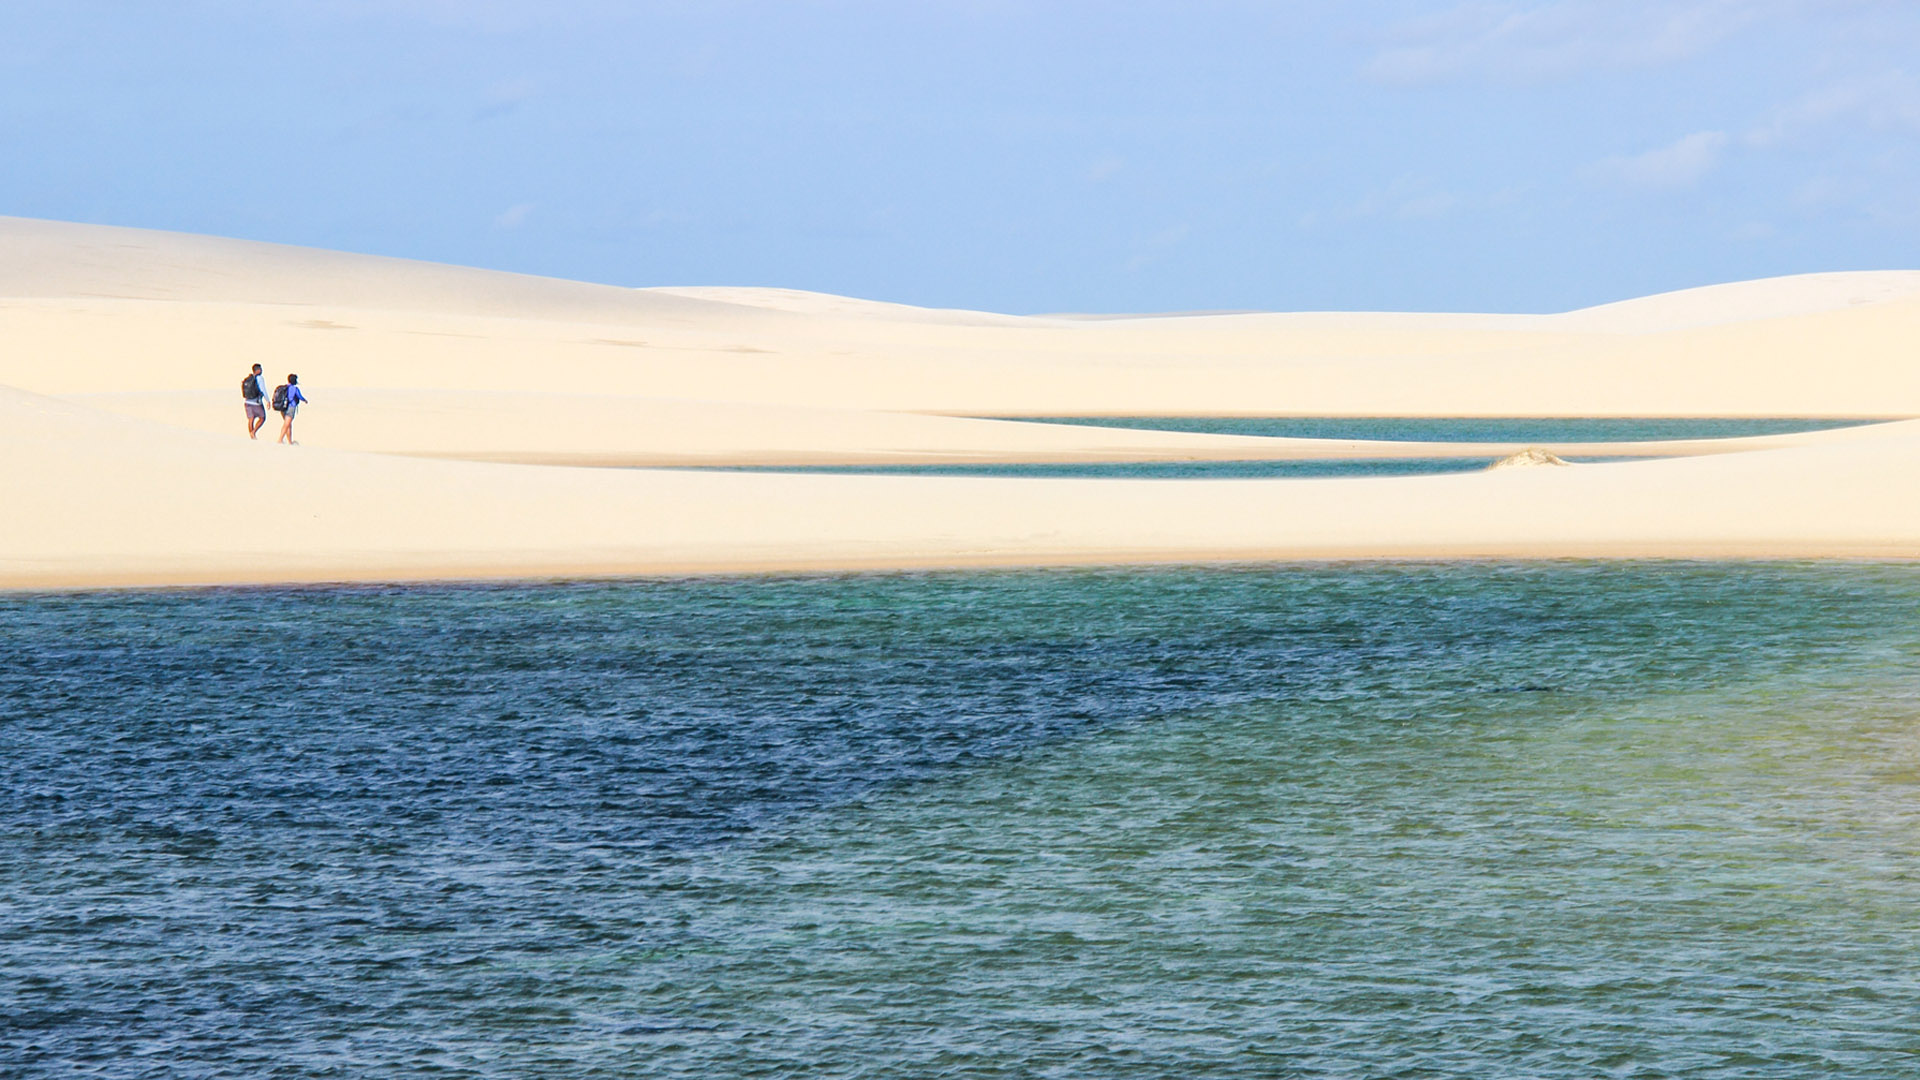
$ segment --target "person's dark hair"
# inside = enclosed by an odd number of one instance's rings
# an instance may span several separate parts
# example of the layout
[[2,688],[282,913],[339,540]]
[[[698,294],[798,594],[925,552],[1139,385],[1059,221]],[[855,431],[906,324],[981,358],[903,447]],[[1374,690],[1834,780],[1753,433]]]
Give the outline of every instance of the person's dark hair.
[[289,374],[287,377],[288,383],[291,385],[297,384],[299,378],[294,374]]
[[258,363],[252,364],[252,370],[256,373],[262,372],[262,365]]

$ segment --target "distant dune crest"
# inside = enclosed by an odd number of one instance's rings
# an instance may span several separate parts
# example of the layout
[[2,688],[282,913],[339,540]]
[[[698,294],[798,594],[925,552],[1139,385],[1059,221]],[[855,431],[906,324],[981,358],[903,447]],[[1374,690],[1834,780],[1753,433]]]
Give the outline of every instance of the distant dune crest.
[[1907,301],[1920,297],[1920,271],[1865,271],[1806,274],[1699,287],[1582,309],[1560,316],[1568,325],[1620,333],[1642,333],[1734,322],[1787,318],[1873,304]]
[[1027,321],[1118,320],[1230,320],[1301,316],[1336,322],[1412,325],[1492,319],[1559,320],[1568,328],[1634,333],[1797,315],[1920,297],[1920,270],[1817,273],[1697,287],[1546,316],[1441,313],[1241,311],[1023,316],[968,310],[928,308],[784,288],[712,286],[662,286],[637,289],[395,258],[153,230],[0,217],[0,296],[182,300],[359,306],[474,314],[545,316],[609,315],[627,317],[723,316],[722,309],[960,325],[1018,325]]

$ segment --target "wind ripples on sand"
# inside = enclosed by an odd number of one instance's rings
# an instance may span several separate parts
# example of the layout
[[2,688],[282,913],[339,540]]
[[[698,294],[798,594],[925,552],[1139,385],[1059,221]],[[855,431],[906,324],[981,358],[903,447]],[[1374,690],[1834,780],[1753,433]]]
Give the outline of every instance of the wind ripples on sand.
[[1492,1077],[1911,1075],[1920,998],[1920,804],[1920,583],[1904,565],[1559,564],[1026,572],[455,588],[202,591],[0,598],[0,1074],[126,1076],[1076,1076],[1467,1075]]

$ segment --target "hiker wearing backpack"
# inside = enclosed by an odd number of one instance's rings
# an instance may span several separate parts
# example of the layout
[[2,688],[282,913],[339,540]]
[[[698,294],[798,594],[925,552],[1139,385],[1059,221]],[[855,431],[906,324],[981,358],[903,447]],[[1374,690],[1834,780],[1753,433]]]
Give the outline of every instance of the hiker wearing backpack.
[[267,397],[262,374],[262,365],[257,363],[252,366],[252,372],[244,377],[241,386],[247,421],[247,427],[250,438],[257,438],[257,433],[266,421],[265,412]]
[[290,373],[287,377],[288,382],[276,388],[273,394],[272,407],[283,416],[282,429],[278,441],[290,445],[295,444],[292,435],[292,425],[299,406],[309,401],[298,387],[298,376]]

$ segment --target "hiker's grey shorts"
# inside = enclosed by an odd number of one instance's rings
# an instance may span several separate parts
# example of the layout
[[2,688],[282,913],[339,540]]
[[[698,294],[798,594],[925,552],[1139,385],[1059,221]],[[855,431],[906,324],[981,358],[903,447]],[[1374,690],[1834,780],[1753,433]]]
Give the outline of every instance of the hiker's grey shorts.
[[265,419],[265,412],[263,404],[259,402],[248,401],[244,403],[246,415],[249,419]]

